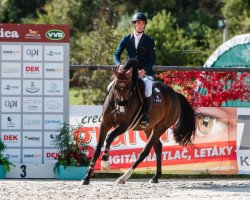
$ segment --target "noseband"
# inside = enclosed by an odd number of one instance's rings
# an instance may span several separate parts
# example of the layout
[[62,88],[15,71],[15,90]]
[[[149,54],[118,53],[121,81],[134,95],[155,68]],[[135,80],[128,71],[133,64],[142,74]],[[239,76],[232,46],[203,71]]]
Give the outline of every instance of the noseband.
[[[125,114],[127,110],[128,105],[132,95],[133,95],[134,92],[136,87],[135,87],[131,90],[132,85],[130,87],[125,87],[128,86],[129,82],[132,84],[131,80],[132,79],[123,80],[119,80],[117,79],[114,84],[113,87],[114,87],[113,92],[114,90],[114,110],[111,112],[120,115]],[[126,99],[123,98],[124,92],[125,91],[129,89],[130,90],[128,94]]]

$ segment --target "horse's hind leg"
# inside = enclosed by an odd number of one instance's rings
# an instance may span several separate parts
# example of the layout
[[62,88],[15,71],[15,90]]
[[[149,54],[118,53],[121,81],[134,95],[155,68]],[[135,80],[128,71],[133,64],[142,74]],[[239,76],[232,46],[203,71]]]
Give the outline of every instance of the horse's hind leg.
[[106,143],[104,151],[102,158],[101,167],[102,170],[104,170],[108,171],[110,169],[109,156],[109,152],[112,141],[113,142],[116,137],[120,135],[126,131],[126,128],[123,126],[119,126],[115,129],[107,136]]
[[96,162],[96,161],[98,158],[101,152],[101,147],[103,146],[107,133],[110,128],[111,127],[109,127],[105,125],[103,124],[105,123],[101,123],[100,130],[100,135],[97,146],[96,146],[91,163],[86,174],[86,175],[82,181],[83,186],[84,185],[88,185],[90,182],[90,178],[94,173],[94,169]]
[[155,141],[159,139],[159,137],[156,137],[153,132],[149,139],[145,147],[141,153],[136,161],[128,171],[124,173],[124,175],[118,178],[116,182],[116,183],[121,184],[125,184],[125,182],[128,178],[129,179],[133,172],[136,168],[148,155],[150,151],[150,150],[155,142]]
[[[156,173],[150,180],[149,182],[152,183],[158,183],[158,179],[160,178],[162,174],[161,163],[162,146],[162,144],[159,139],[153,144],[153,146],[156,156],[156,160],[157,158],[156,162],[157,166]],[[148,140],[151,134],[153,129],[149,129],[144,131],[146,135],[147,139],[148,137]]]
[[158,183],[158,179],[161,177],[162,173],[162,169],[161,165],[162,161],[161,159],[162,149],[162,142],[161,144],[160,140],[158,140],[154,143],[153,147],[156,154],[157,162],[157,167],[156,174],[150,179],[150,183]]

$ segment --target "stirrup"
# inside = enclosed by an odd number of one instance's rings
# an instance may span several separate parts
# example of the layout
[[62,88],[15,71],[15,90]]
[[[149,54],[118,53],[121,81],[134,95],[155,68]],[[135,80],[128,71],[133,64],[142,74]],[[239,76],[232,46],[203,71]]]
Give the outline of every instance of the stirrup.
[[149,125],[149,119],[148,115],[143,115],[141,120],[140,123],[140,127],[144,129],[148,127],[147,126]]

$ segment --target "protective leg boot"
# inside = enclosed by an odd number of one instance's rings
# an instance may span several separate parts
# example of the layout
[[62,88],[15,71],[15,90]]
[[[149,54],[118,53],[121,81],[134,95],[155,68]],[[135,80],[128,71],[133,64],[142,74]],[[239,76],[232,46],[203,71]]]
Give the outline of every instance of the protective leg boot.
[[140,127],[144,129],[149,125],[149,113],[151,109],[151,105],[152,105],[151,99],[150,97],[146,97],[144,100],[143,106],[142,109],[142,117],[140,123]]

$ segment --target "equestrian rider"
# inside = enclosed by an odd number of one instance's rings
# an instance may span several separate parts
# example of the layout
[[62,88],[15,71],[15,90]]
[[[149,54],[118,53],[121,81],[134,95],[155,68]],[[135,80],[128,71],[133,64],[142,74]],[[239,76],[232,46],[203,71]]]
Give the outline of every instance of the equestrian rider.
[[152,105],[151,99],[153,82],[154,78],[153,79],[154,74],[153,67],[156,62],[156,53],[154,40],[150,37],[144,32],[147,22],[147,17],[143,13],[139,12],[134,15],[132,19],[132,24],[134,28],[134,33],[124,36],[120,42],[114,54],[114,61],[116,65],[121,66],[121,55],[126,48],[128,59],[137,58],[139,62],[138,67],[138,72],[139,76],[143,81],[145,85],[145,98],[143,103],[142,112],[142,117],[139,125],[143,128],[147,127],[149,123],[149,112],[151,108],[151,103]]

